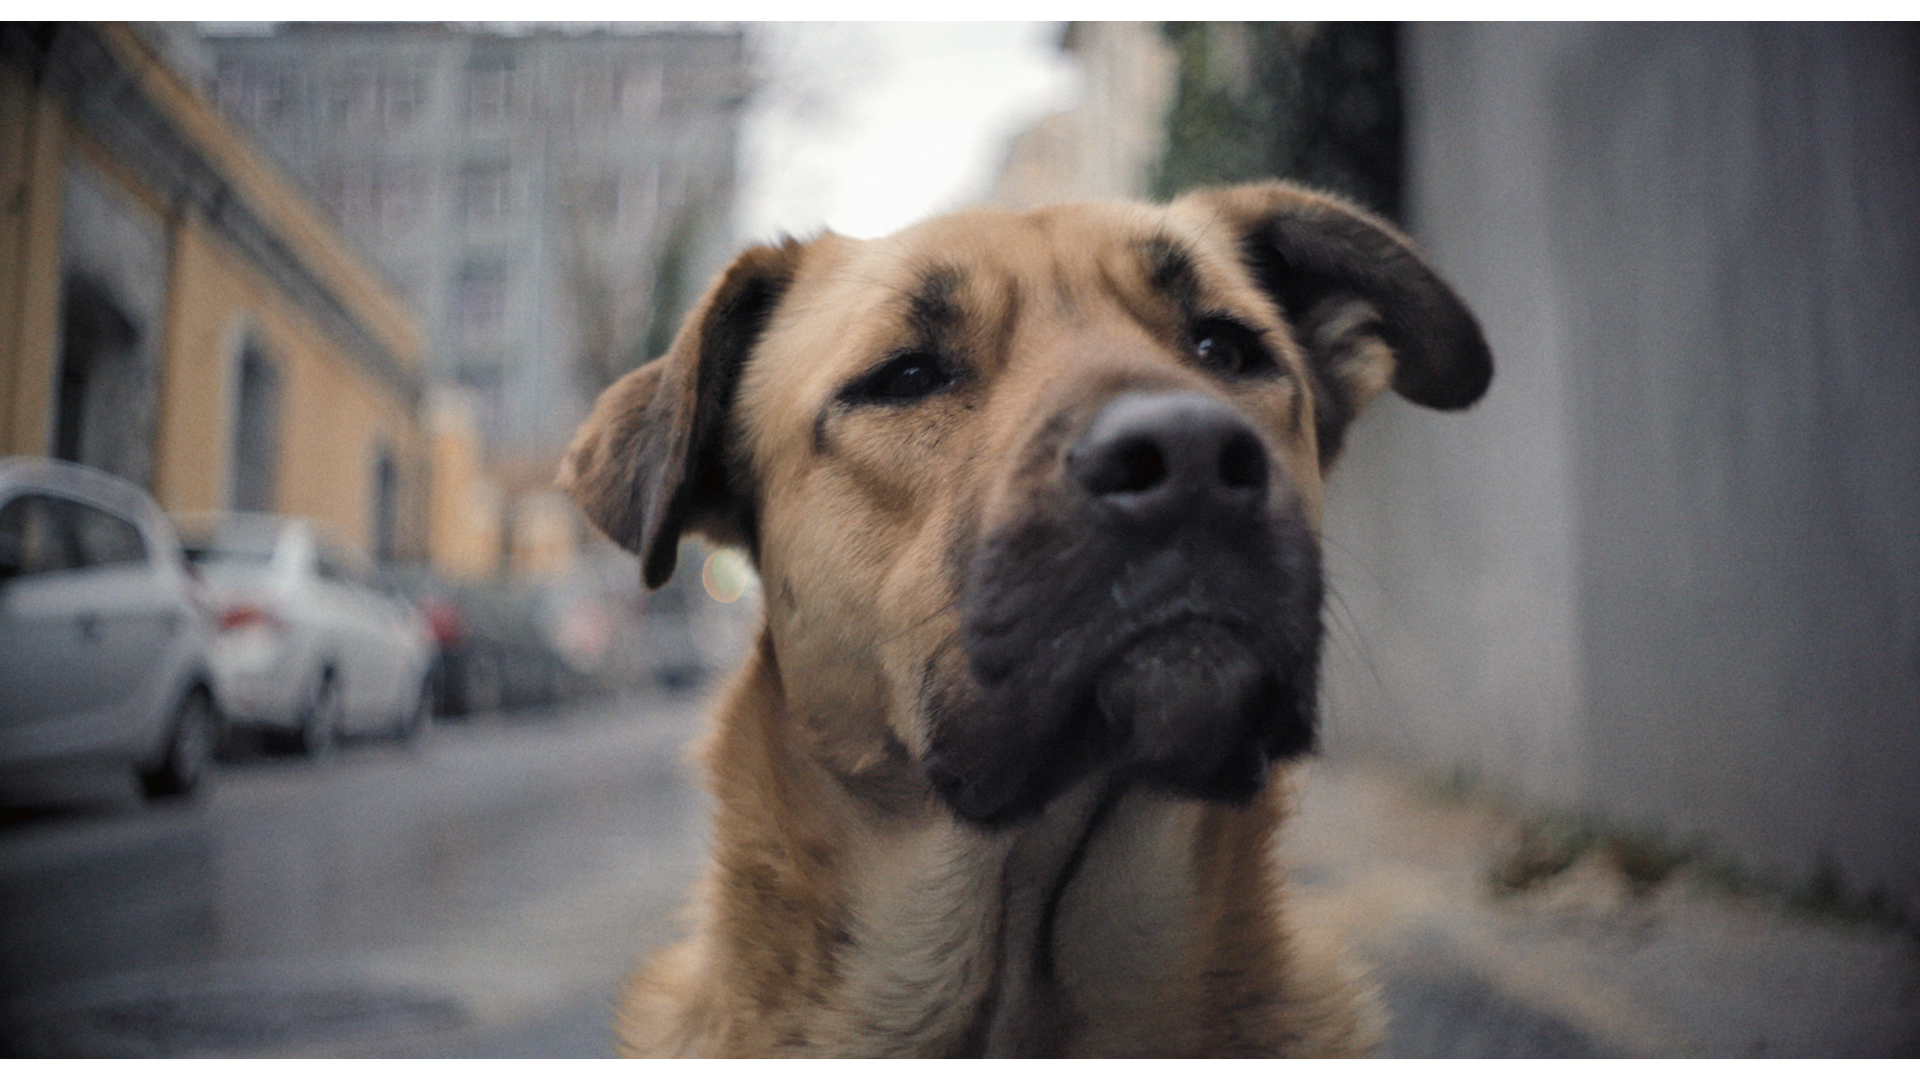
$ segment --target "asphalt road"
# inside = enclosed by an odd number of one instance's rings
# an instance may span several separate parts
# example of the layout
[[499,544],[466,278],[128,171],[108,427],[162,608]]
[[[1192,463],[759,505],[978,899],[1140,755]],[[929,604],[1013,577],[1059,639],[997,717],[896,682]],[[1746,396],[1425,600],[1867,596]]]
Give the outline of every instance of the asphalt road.
[[[64,810],[0,816],[0,1053],[18,1056],[284,1056],[583,1057],[609,1054],[612,998],[633,962],[679,935],[676,914],[702,862],[705,801],[684,758],[703,706],[698,697],[640,699],[437,727],[413,745],[357,744],[323,760],[253,759],[223,769],[211,790],[187,804],[142,807],[124,776],[66,793]],[[1281,845],[1298,881],[1290,913],[1301,933],[1336,938],[1376,975],[1388,1019],[1386,1054],[1409,1057],[1836,1055],[1909,1056],[1920,1050],[1920,987],[1912,942],[1894,935],[1810,923],[1673,887],[1640,898],[1600,872],[1574,872],[1532,895],[1493,901],[1484,874],[1511,823],[1489,808],[1434,802],[1405,773],[1320,761],[1299,772],[1300,811]]]
[[683,750],[697,723],[699,700],[659,698],[439,726],[413,745],[354,744],[319,762],[273,758],[238,762],[219,773],[211,790],[187,804],[146,808],[112,783],[69,796],[68,808],[0,825],[0,1050],[19,1055],[378,1055],[589,1056],[609,1053],[610,998],[634,958],[674,937],[675,913],[700,865],[705,813]]

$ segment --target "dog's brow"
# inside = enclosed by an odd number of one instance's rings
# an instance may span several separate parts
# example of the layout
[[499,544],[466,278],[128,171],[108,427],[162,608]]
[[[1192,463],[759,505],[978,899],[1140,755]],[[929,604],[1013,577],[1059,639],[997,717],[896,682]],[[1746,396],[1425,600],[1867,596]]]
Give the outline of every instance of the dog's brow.
[[1192,312],[1198,308],[1200,288],[1193,255],[1185,246],[1166,236],[1154,236],[1140,243],[1139,250],[1147,265],[1149,282],[1154,290],[1166,296],[1183,312]]
[[952,329],[963,317],[957,297],[964,282],[964,275],[958,268],[948,265],[940,265],[923,272],[918,286],[908,298],[908,319],[923,338],[933,339]]

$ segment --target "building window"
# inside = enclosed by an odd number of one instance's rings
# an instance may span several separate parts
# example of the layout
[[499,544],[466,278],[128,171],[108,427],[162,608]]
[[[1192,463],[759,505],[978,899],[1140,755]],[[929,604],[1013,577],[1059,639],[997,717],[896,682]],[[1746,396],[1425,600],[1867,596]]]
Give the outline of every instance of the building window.
[[463,264],[454,284],[454,314],[458,331],[463,339],[483,338],[498,332],[505,319],[507,296],[507,274],[504,262],[493,259],[474,259]]
[[211,95],[227,114],[253,124],[268,123],[282,119],[290,111],[292,94],[291,78],[287,74],[263,70],[247,64],[229,62],[221,64],[217,70]]
[[484,222],[495,221],[505,217],[511,208],[509,168],[505,162],[470,163],[462,168],[460,176],[459,202],[463,218],[470,222]]
[[374,195],[376,217],[384,225],[392,227],[409,225],[418,218],[425,202],[426,173],[418,167],[396,167],[383,170],[378,176],[378,182]]
[[515,77],[512,58],[497,57],[474,60],[467,68],[465,86],[465,110],[468,120],[482,122],[500,121],[514,114]]
[[420,76],[403,70],[372,67],[354,67],[337,74],[329,81],[325,93],[325,108],[328,119],[336,125],[355,126],[370,124],[385,128],[397,128],[411,123],[424,106],[426,95],[425,80]]
[[350,124],[368,113],[373,81],[371,73],[364,69],[350,69],[333,75],[327,83],[325,94],[325,106],[328,119],[335,124]]
[[575,208],[586,218],[598,224],[609,224],[616,221],[620,213],[622,193],[620,179],[617,175],[605,175],[597,177],[579,179],[572,187]]
[[242,351],[237,371],[236,404],[229,455],[230,467],[229,507],[238,512],[269,512],[277,508],[277,461],[279,445],[280,377],[277,368],[260,349],[250,343]]
[[322,185],[322,196],[343,223],[357,227],[376,225],[388,229],[411,225],[420,215],[426,201],[428,178],[425,170],[415,166],[386,167],[360,165],[343,168]]
[[51,446],[54,456],[96,467],[145,487],[152,485],[159,417],[160,343],[167,265],[166,238],[158,222],[125,191],[90,167],[75,161],[67,170],[61,240],[61,300]]
[[659,118],[663,93],[664,69],[660,64],[647,63],[628,65],[621,80],[619,105],[622,115],[628,119],[651,120]]
[[619,224],[623,230],[650,230],[659,217],[661,178],[658,167],[648,167],[637,175],[627,178],[622,186],[619,210]]
[[391,565],[396,560],[397,548],[399,504],[399,471],[390,448],[383,445],[376,451],[372,479],[373,532],[370,547],[377,566]]
[[420,76],[396,70],[388,70],[380,73],[376,88],[376,98],[383,124],[390,128],[403,127],[411,123],[425,104],[425,82]]
[[649,228],[658,216],[660,174],[656,168],[644,168],[631,172],[613,172],[573,179],[567,189],[570,209],[592,226],[609,228],[623,232]]
[[619,106],[620,81],[613,66],[603,62],[582,64],[572,78],[572,102],[574,114],[579,118],[602,119],[614,114]]

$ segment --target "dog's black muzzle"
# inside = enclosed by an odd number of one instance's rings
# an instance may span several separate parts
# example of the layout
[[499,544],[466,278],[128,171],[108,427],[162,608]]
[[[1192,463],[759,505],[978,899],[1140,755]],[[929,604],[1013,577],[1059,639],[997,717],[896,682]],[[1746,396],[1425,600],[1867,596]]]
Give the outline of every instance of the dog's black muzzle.
[[1258,431],[1234,406],[1203,393],[1121,393],[1099,408],[1059,454],[1058,476],[1031,513],[983,540],[970,563],[962,594],[962,645],[972,686],[934,701],[928,776],[961,817],[991,826],[1038,812],[1050,797],[1094,767],[1110,766],[1118,777],[1191,798],[1244,802],[1263,788],[1270,761],[1309,750],[1313,743],[1320,626],[1321,583],[1317,544]]

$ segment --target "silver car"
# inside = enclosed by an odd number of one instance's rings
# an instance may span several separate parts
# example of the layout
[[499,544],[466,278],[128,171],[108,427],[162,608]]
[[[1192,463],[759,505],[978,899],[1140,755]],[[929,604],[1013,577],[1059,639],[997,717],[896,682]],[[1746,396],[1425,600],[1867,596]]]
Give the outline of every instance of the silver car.
[[13,789],[33,775],[102,766],[134,769],[150,797],[185,794],[198,786],[209,771],[220,730],[207,662],[212,626],[172,528],[152,498],[131,483],[88,467],[54,459],[0,457],[0,771]]
[[272,515],[182,515],[176,518],[189,557],[203,578],[220,626],[211,657],[216,693],[232,727],[257,729],[307,755],[324,751],[345,735],[380,734],[410,737],[431,717],[429,670],[434,646],[425,620],[411,602],[372,587],[366,560],[309,520]]

